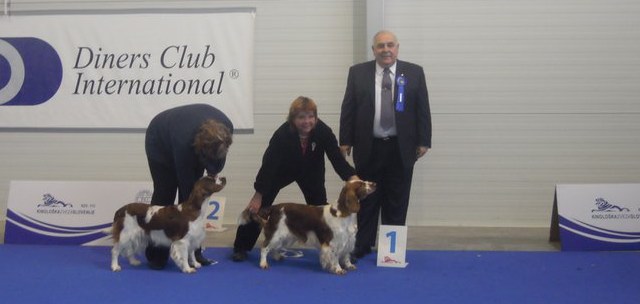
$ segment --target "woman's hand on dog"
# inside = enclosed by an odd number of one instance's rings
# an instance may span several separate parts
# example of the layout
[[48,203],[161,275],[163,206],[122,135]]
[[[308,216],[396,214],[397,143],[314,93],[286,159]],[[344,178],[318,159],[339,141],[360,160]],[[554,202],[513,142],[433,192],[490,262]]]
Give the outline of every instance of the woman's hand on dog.
[[262,200],[262,196],[261,193],[257,192],[255,192],[248,205],[247,208],[252,214],[256,214],[260,209]]

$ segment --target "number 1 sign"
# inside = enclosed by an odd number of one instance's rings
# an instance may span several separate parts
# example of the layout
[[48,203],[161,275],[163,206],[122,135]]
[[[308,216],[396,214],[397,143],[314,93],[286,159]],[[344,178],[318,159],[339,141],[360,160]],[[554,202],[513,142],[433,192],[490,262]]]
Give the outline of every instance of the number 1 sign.
[[379,230],[378,243],[377,267],[389,267],[404,268],[409,264],[405,262],[406,252],[407,226],[403,226],[381,225]]

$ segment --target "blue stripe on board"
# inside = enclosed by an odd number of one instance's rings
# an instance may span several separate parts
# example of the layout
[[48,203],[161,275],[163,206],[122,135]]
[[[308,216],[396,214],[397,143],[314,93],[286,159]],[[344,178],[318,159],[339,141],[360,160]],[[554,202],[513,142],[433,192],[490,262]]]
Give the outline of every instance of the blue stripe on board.
[[62,245],[81,245],[108,235],[100,231],[91,233],[84,235],[78,235],[75,233],[59,234],[59,236],[42,234],[43,233],[30,231],[18,226],[7,220],[5,228],[5,243],[10,244],[32,244],[55,245],[55,244]]
[[204,252],[208,257],[219,260],[218,264],[203,268],[195,274],[182,274],[172,263],[164,271],[153,271],[144,266],[133,267],[121,260],[123,271],[116,274],[110,271],[110,247],[23,245],[0,244],[1,300],[7,303],[138,303],[334,303],[637,303],[640,293],[640,252],[489,252],[467,251],[407,251],[408,266],[404,269],[375,267],[375,256],[369,255],[356,265],[360,268],[343,276],[332,275],[321,270],[316,251],[305,250],[305,257],[271,263],[269,271],[258,268],[258,252],[254,249],[248,262],[234,263],[229,260],[231,248],[210,248]]
[[5,230],[5,243],[10,244],[43,244],[48,245],[52,244],[69,245],[81,245],[106,236],[102,230],[111,226],[111,224],[105,224],[92,226],[78,227],[69,227],[54,225],[37,220],[31,217],[8,210],[7,213],[7,219]]
[[640,238],[640,233],[632,232],[627,232],[617,231],[606,229],[589,224],[582,221],[576,220],[572,221],[562,216],[560,216],[559,222],[560,224],[584,233],[595,236],[623,240],[636,240]]
[[17,213],[10,209],[7,209],[7,218],[26,226],[47,232],[63,233],[76,232],[82,233],[83,232],[94,230],[104,229],[111,226],[113,224],[111,222],[103,224],[90,226],[84,226],[80,227],[76,226],[65,226],[57,225],[43,221],[38,220],[25,214]]
[[[593,251],[640,250],[640,238],[635,233],[619,232],[604,229],[578,221],[572,221],[564,217],[560,216],[559,221],[561,228],[560,235],[562,250],[573,251],[578,251],[589,250]],[[568,229],[572,229],[586,235],[582,235]]]

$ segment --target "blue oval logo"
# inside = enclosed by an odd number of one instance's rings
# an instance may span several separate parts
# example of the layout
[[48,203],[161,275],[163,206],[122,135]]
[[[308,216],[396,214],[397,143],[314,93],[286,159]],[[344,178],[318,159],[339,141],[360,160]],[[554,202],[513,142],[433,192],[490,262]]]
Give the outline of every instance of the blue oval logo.
[[0,105],[6,106],[23,105],[37,105],[45,102],[55,95],[61,84],[62,78],[62,64],[58,54],[51,45],[41,39],[30,37],[19,37],[17,38],[0,38]]

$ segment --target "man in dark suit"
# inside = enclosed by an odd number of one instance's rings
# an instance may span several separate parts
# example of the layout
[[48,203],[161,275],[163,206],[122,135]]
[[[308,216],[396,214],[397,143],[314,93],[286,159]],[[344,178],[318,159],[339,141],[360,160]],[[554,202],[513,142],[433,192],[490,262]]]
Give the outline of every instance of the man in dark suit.
[[362,202],[358,218],[358,229],[353,257],[361,258],[370,252],[375,243],[379,215],[383,225],[405,225],[410,193],[414,165],[416,160],[424,156],[431,146],[431,121],[425,75],[421,66],[407,62],[397,60],[399,44],[395,35],[388,31],[380,31],[373,38],[372,50],[376,60],[353,65],[349,71],[347,84],[341,110],[339,139],[342,153],[349,156],[353,147],[353,158],[358,176],[365,180],[377,182],[377,190]]

